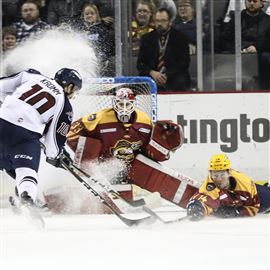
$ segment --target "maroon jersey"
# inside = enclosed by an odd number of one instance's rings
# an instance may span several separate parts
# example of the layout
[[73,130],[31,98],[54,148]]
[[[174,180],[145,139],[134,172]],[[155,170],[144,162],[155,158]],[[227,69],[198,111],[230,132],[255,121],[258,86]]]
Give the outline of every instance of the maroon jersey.
[[[68,137],[68,145],[75,151],[79,145],[79,141],[81,137],[95,139],[94,143],[100,142],[100,148],[97,156],[101,158],[117,157],[128,162],[132,161],[140,149],[143,152],[151,137],[152,123],[148,115],[142,111],[136,110],[134,120],[132,123],[123,123],[118,120],[113,109],[104,109],[94,114],[87,115],[79,119],[72,124]],[[92,146],[95,147],[93,142]]]
[[230,188],[226,190],[222,190],[217,187],[209,176],[207,178],[202,184],[197,193],[192,196],[191,200],[195,199],[200,200],[206,211],[206,214],[209,215],[216,209],[221,206],[229,206],[238,207],[240,211],[241,216],[254,216],[259,210],[260,206],[259,199],[257,191],[256,186],[252,179],[244,174],[232,169],[230,171]]

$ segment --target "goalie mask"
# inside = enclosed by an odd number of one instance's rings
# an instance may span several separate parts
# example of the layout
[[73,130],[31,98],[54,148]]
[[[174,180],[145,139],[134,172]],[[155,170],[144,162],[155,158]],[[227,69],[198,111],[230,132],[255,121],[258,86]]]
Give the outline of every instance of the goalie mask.
[[132,114],[135,110],[136,106],[136,98],[132,90],[128,88],[121,88],[116,91],[115,96],[113,99],[113,107],[117,115],[118,120],[125,123],[129,122]]

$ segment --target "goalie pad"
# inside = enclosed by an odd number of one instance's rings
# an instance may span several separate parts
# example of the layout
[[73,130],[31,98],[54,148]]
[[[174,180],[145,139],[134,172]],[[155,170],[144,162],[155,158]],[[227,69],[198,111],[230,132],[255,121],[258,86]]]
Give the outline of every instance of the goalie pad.
[[74,155],[74,160],[77,165],[80,165],[86,162],[96,159],[100,156],[100,153],[102,148],[102,144],[100,140],[89,137],[85,137],[81,136],[79,138],[75,140],[69,141],[67,143],[69,146],[74,152],[75,156]]
[[149,143],[146,147],[147,156],[156,161],[163,161],[169,159],[170,151],[174,151],[179,148],[180,148],[183,143],[184,139],[183,130],[181,126],[169,120],[163,120],[161,121],[157,121],[156,125],[153,128],[152,135],[151,139]]
[[136,159],[132,162],[131,167],[129,173],[129,179],[130,183],[137,185],[142,188],[147,190],[151,192],[160,192],[161,197],[181,207],[185,208],[191,196],[197,192],[200,185],[197,181],[179,173],[158,163],[153,161],[146,157],[142,155],[137,155]]

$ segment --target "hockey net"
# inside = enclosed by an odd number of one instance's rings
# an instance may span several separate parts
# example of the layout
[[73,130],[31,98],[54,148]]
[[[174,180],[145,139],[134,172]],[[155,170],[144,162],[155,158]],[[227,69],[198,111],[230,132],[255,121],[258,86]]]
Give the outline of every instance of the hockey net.
[[89,78],[84,81],[84,85],[83,89],[77,99],[73,102],[74,112],[74,120],[75,120],[84,115],[88,114],[95,113],[100,110],[112,107],[112,99],[116,89],[122,88],[129,88],[133,91],[136,96],[137,104],[137,109],[138,109],[148,114],[152,121],[156,123],[157,117],[157,90],[156,85],[152,79],[148,77],[111,77],[107,78]]

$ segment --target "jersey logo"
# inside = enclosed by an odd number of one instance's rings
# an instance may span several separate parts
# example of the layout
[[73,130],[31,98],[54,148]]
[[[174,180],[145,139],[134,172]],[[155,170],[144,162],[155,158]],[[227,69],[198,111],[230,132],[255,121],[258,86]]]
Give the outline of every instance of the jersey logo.
[[23,159],[32,160],[33,158],[33,157],[26,155],[18,154],[13,157],[16,159]]
[[207,191],[211,191],[215,189],[216,187],[214,183],[208,183],[206,187]]
[[112,147],[110,149],[111,155],[119,159],[123,160],[127,162],[131,162],[135,157],[135,156],[134,152],[140,149],[141,145],[142,145],[142,141],[132,142],[130,142],[126,140],[120,140],[116,142],[116,144]]
[[96,114],[91,114],[88,118],[87,120],[90,121],[94,121],[96,118]]

